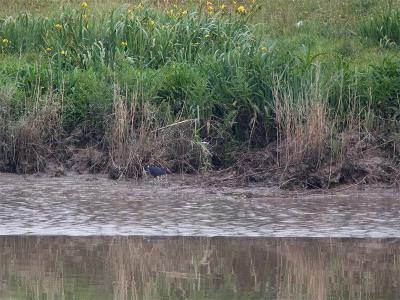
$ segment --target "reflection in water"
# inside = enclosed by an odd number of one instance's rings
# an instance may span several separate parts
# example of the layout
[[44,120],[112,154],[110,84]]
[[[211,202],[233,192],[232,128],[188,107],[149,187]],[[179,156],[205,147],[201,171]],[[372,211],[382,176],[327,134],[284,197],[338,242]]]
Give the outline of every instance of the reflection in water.
[[0,299],[283,299],[400,299],[400,264],[400,239],[372,240],[335,239],[211,238],[167,238],[106,237],[14,237],[0,237]]

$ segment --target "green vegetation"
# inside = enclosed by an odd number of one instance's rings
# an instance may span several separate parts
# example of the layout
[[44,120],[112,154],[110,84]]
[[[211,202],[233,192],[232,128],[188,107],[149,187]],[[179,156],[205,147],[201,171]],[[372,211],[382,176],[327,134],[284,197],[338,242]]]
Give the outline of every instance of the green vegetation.
[[[30,171],[24,164],[35,161],[34,171],[45,166],[36,162],[40,156],[66,154],[65,138],[80,129],[82,133],[75,144],[81,147],[95,147],[107,153],[107,160],[100,163],[117,170],[117,175],[124,173],[140,177],[142,164],[150,161],[163,164],[175,170],[196,170],[211,164],[229,164],[232,158],[226,153],[238,147],[263,147],[274,141],[284,148],[286,159],[295,164],[299,159],[319,163],[342,154],[344,146],[337,137],[344,132],[357,131],[361,140],[363,132],[371,132],[377,124],[395,134],[400,111],[400,2],[360,0],[342,1],[281,0],[277,1],[213,2],[170,2],[126,3],[114,1],[63,2],[63,10],[55,9],[59,1],[42,1],[16,1],[0,1],[6,14],[0,18],[0,118],[3,123],[0,134],[5,142],[0,146],[0,158],[5,162],[1,168],[13,171]],[[38,127],[40,132],[32,133]]]

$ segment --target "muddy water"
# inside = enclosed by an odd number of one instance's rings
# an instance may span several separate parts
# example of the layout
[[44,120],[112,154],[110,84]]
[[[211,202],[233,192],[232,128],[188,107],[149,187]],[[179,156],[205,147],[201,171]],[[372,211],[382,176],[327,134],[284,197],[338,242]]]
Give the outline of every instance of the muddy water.
[[92,299],[97,300],[124,299],[216,299],[327,300],[331,299],[384,300],[400,299],[400,239],[373,240],[345,239],[249,238],[201,238],[177,237],[168,239],[131,237],[15,237],[0,237],[0,299]]
[[400,299],[400,198],[396,191],[387,189],[351,190],[336,191],[328,195],[284,192],[264,187],[232,188],[217,188],[198,184],[196,177],[174,177],[167,182],[157,183],[147,180],[136,183],[84,176],[56,178],[0,174],[0,299],[105,299],[226,299],[327,300],[352,299],[389,300]]
[[246,189],[202,187],[194,182],[195,178],[186,178],[186,183],[178,178],[171,179],[166,183],[154,183],[148,180],[137,183],[82,176],[55,178],[31,176],[25,177],[0,173],[0,235],[69,235],[74,236],[97,235],[194,236],[233,236],[294,237],[400,237],[400,196],[395,190],[377,189],[366,191],[347,190],[324,196],[319,195],[289,194],[262,187],[251,187]]

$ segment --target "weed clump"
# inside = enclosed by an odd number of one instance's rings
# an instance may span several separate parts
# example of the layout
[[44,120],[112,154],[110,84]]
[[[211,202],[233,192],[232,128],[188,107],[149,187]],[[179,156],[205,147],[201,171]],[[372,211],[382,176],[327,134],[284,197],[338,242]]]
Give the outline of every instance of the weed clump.
[[400,9],[395,9],[391,7],[379,14],[375,14],[363,20],[360,26],[360,32],[363,37],[383,47],[393,47],[400,46]]

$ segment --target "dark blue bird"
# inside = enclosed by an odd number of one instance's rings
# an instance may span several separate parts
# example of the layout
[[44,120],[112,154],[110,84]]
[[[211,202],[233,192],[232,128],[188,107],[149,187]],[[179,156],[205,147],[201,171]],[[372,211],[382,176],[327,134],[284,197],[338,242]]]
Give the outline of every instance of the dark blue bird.
[[157,177],[166,175],[166,170],[162,168],[153,166],[146,166],[145,169],[148,172],[154,177]]

